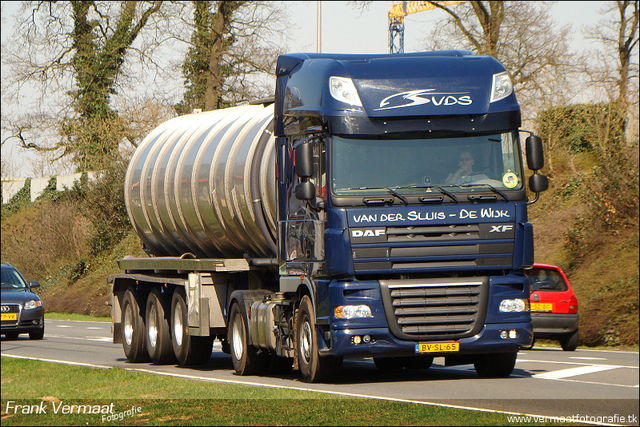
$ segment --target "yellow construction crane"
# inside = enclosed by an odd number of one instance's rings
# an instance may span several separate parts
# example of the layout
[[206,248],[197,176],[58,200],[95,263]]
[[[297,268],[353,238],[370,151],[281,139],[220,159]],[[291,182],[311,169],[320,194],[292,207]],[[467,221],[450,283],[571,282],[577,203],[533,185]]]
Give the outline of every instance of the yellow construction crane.
[[434,3],[442,6],[446,6],[464,2],[462,1],[441,1],[437,2],[421,1],[404,1],[392,4],[388,13],[389,27],[389,49],[390,53],[404,53],[404,17],[409,14],[435,9],[437,7]]

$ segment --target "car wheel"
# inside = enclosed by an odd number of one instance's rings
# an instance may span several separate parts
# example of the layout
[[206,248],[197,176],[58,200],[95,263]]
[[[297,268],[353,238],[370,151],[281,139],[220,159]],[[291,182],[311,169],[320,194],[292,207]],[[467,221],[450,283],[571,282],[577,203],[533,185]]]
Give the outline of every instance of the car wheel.
[[316,332],[315,317],[313,311],[311,299],[305,295],[302,299],[296,317],[296,354],[298,361],[300,371],[305,382],[314,383],[331,381],[332,377],[342,368],[342,357],[326,356],[320,357],[318,350],[318,337]]
[[404,363],[405,369],[414,370],[420,370],[420,369],[424,370],[429,369],[432,365],[434,357],[430,356],[416,356],[412,357],[405,357]]
[[168,316],[170,312],[170,306],[155,288],[149,295],[147,300],[146,313],[147,348],[150,357],[153,363],[158,365],[175,363],[176,359],[173,350]]
[[6,339],[10,340],[14,340],[18,338],[19,334],[20,333],[14,332],[5,332],[4,334],[6,338]]
[[44,324],[43,327],[40,329],[29,332],[29,336],[31,340],[42,340],[44,336]]
[[404,368],[404,358],[400,357],[374,357],[374,363],[377,369],[381,371],[398,371]]
[[505,378],[510,376],[514,368],[517,357],[516,351],[511,353],[499,353],[479,355],[474,364],[477,374],[484,378]]
[[564,351],[575,351],[579,343],[579,332],[577,329],[575,332],[562,338],[560,341],[561,346]]

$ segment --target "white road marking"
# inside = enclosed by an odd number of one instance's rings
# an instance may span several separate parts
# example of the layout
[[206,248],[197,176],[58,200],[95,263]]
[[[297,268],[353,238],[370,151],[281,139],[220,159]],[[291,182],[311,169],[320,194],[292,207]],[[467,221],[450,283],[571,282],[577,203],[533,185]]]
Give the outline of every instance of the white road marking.
[[73,326],[67,325],[54,325],[58,328],[70,328]]
[[107,328],[93,327],[86,327],[87,330],[102,330]]
[[104,342],[112,342],[113,339],[110,337],[85,337],[86,340]]
[[555,371],[547,372],[533,375],[533,378],[554,379],[561,379],[566,378],[598,372],[617,368],[615,366],[597,365],[591,365],[589,366],[583,366]]
[[609,360],[605,358],[590,357],[569,357],[569,359],[589,360]]

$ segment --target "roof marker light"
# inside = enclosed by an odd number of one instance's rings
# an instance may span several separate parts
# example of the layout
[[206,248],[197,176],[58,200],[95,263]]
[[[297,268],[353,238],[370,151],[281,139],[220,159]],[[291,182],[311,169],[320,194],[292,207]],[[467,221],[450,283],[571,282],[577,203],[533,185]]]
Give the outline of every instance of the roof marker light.
[[330,93],[336,100],[355,106],[363,106],[353,82],[350,78],[331,76],[329,80]]
[[513,93],[513,85],[511,80],[506,70],[505,72],[494,74],[493,77],[492,89],[490,102],[495,102],[503,99],[507,97]]

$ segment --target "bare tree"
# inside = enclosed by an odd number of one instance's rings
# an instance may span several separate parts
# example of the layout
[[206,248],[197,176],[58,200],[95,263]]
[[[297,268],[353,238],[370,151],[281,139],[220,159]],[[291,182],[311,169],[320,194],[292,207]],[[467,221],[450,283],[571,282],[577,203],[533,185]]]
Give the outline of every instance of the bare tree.
[[261,83],[259,75],[274,75],[277,57],[282,51],[283,40],[277,35],[283,33],[283,13],[279,6],[272,2],[226,1],[193,1],[193,33],[189,42],[190,47],[183,64],[186,91],[183,100],[176,108],[180,113],[187,113],[195,109],[210,110],[224,107],[258,97],[268,95],[272,89]]
[[521,103],[532,110],[543,108],[560,99],[566,102],[571,96],[568,90],[571,86],[568,82],[578,60],[569,50],[568,45],[570,26],[558,28],[550,17],[547,4],[540,2],[508,1],[472,1],[444,7],[436,2],[431,2],[448,14],[449,18],[439,22],[433,32],[426,40],[427,49],[464,49],[479,54],[492,56],[500,61],[511,75]]
[[[596,64],[587,71],[592,82],[603,87],[607,94],[609,101],[619,103],[627,114],[624,126],[626,130],[629,120],[637,122],[638,86],[638,51],[639,1],[620,1],[610,2],[601,12],[603,17],[597,26],[587,28],[585,32],[588,38],[599,41],[605,48],[594,52],[593,56],[597,59]],[[636,128],[634,140],[638,135]],[[627,139],[631,139],[628,132]]]

